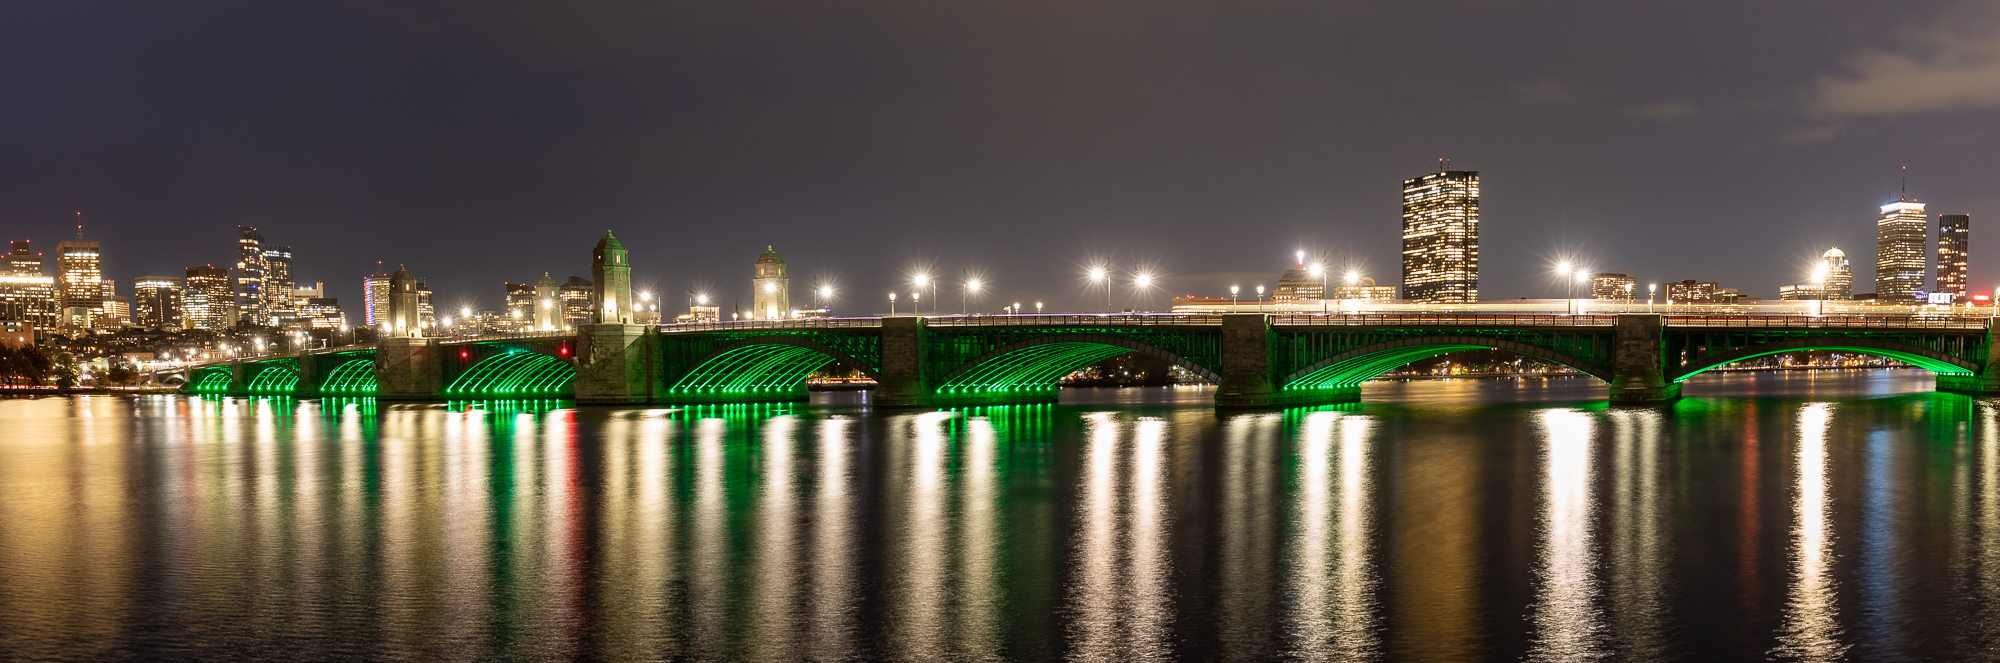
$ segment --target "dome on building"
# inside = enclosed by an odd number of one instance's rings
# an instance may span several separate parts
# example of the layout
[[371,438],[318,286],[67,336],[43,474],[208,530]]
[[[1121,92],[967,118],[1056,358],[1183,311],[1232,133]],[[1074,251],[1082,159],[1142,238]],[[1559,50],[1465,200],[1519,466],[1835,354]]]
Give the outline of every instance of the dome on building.
[[611,231],[607,230],[605,235],[598,243],[597,248],[601,251],[605,249],[609,249],[624,250],[622,241],[615,237]]
[[1845,253],[1837,247],[1834,247],[1827,250],[1822,257],[1826,259],[1830,259],[1845,258]]
[[772,245],[767,245],[766,249],[755,262],[761,264],[777,264],[781,265],[785,262],[774,249]]

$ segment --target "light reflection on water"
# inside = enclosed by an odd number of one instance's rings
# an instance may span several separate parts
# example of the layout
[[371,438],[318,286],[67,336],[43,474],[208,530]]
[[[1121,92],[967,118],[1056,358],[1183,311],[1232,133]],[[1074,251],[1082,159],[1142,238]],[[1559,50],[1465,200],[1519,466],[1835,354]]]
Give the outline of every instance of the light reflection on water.
[[[1699,396],[1665,408],[1607,408],[1594,402],[1433,404],[1429,398],[1241,415],[1140,401],[882,414],[844,405],[577,410],[550,403],[388,407],[365,401],[185,398],[0,400],[0,659],[329,658],[413,660],[543,658],[768,660],[1161,659],[1464,660],[1994,659],[2000,638],[2000,413],[1991,402],[1893,387],[1908,371],[1827,383],[1838,398]],[[1799,384],[1790,377],[1710,384],[1739,392]]]

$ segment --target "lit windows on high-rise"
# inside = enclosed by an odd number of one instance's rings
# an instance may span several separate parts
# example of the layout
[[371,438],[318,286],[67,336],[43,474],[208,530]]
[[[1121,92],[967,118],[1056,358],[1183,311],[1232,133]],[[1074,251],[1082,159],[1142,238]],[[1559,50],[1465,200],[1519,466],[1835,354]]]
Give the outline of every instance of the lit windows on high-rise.
[[1876,301],[1888,304],[1913,304],[1923,289],[1927,264],[1927,217],[1924,204],[1900,195],[1898,201],[1881,206],[1878,227],[1875,280]]
[[151,329],[180,329],[184,327],[182,282],[179,278],[164,276],[143,276],[134,281],[134,294],[132,302],[135,321],[139,327]]
[[253,324],[267,324],[271,323],[266,292],[266,260],[263,244],[264,238],[256,227],[238,225],[238,257],[234,266],[236,308],[239,316]]
[[1932,292],[1953,294],[1955,304],[1968,302],[1968,266],[1970,218],[1968,214],[1945,214],[1938,217],[1938,237],[1936,287]]
[[186,326],[195,329],[217,330],[231,328],[237,323],[229,269],[210,265],[187,267],[183,281],[182,300]]
[[1404,181],[1402,213],[1403,229],[1402,272],[1404,297],[1412,302],[1467,303],[1478,301],[1480,194],[1479,172],[1442,170]]

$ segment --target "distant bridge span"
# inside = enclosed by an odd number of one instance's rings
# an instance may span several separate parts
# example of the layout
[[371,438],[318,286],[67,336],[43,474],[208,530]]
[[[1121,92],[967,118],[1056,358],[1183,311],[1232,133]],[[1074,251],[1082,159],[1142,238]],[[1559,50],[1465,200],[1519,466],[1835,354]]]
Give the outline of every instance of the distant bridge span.
[[801,400],[808,375],[833,364],[847,366],[878,380],[871,402],[888,407],[1053,402],[1061,378],[1104,359],[1133,351],[1164,360],[1217,383],[1216,404],[1225,407],[1266,407],[1355,401],[1362,382],[1414,361],[1468,349],[1494,349],[1561,364],[1607,383],[1614,403],[1655,403],[1675,400],[1685,379],[1730,362],[1783,352],[1830,350],[1888,357],[1934,371],[1941,390],[2000,395],[1992,326],[1985,318],[1890,316],[1393,313],[1349,315],[1194,314],[1029,315],[805,319],[653,326],[593,324],[573,333],[516,334],[443,339],[391,338],[375,344],[249,357],[192,366],[183,377],[187,391],[203,393],[378,397],[387,400],[498,398],[573,398],[584,403],[696,403]]

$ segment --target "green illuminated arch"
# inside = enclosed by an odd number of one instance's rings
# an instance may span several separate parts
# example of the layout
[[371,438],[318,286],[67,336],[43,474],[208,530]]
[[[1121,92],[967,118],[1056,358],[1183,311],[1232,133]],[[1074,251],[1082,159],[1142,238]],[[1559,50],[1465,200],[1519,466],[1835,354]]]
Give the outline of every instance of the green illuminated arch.
[[878,377],[874,369],[834,349],[808,340],[788,338],[750,339],[714,352],[671,382],[669,393],[678,397],[699,399],[716,398],[753,398],[761,396],[782,399],[795,398],[802,394],[805,381],[812,373],[843,359],[871,377]]
[[209,394],[226,394],[232,389],[234,380],[230,369],[222,367],[197,370],[188,383],[187,390],[192,393]]
[[1935,351],[1902,343],[1864,339],[1807,339],[1780,343],[1761,345],[1700,359],[1672,380],[1677,383],[1724,365],[1758,357],[1802,351],[1825,351],[1864,354],[1892,359],[1941,374],[1954,375],[1970,375],[1977,372],[1977,367],[1969,362]]
[[1044,337],[1010,344],[969,362],[941,380],[937,388],[939,394],[961,394],[1035,392],[1054,392],[1062,378],[1100,361],[1128,353],[1137,353],[1161,359],[1184,368],[1211,382],[1219,382],[1219,376],[1209,369],[1177,355],[1147,344],[1113,336],[1074,335]]
[[375,395],[378,391],[378,383],[374,369],[374,360],[366,358],[347,359],[337,366],[329,373],[320,390],[323,395]]
[[1397,368],[1414,362],[1449,353],[1470,350],[1499,350],[1563,365],[1609,383],[1610,369],[1565,354],[1514,341],[1473,337],[1440,337],[1407,339],[1377,344],[1345,352],[1302,369],[1285,379],[1282,388],[1288,391],[1353,388],[1367,381]]
[[300,377],[297,369],[280,363],[259,365],[247,388],[248,393],[264,395],[289,395],[295,393]]
[[457,377],[446,389],[446,396],[488,397],[525,396],[553,397],[566,396],[572,394],[572,383],[576,375],[575,369],[567,362],[538,352],[523,350],[515,350],[485,358]]

